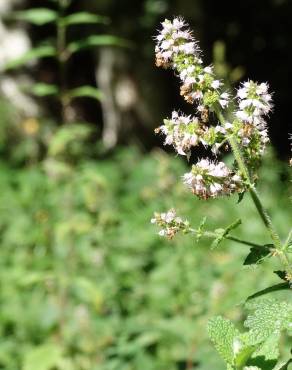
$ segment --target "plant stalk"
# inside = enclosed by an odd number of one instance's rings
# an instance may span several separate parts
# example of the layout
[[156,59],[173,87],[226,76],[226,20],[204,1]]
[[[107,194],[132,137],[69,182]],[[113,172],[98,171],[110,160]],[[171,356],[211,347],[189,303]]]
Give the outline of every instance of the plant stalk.
[[[250,175],[243,158],[238,144],[233,135],[231,135],[228,140],[229,142],[239,169],[242,175],[248,186],[248,190],[250,194],[254,204],[263,222],[268,231],[271,238],[273,240],[276,251],[275,255],[278,255],[281,262],[285,268],[291,279],[292,279],[292,268],[288,257],[283,247],[279,236],[275,228],[267,211],[264,207],[261,201],[254,185],[251,180]],[[222,113],[220,109],[216,109],[216,113],[221,124],[224,126],[226,122],[225,118]]]
[[66,40],[66,26],[62,21],[66,7],[66,3],[60,0],[59,7],[59,15],[57,25],[57,56],[59,67],[60,101],[61,107],[61,111],[62,123],[67,123],[69,120],[68,113],[68,99],[66,98],[67,92],[67,71]]

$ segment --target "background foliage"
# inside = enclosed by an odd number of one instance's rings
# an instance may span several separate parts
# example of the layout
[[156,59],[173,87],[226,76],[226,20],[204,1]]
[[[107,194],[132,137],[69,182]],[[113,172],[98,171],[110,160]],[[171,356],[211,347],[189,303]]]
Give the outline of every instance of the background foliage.
[[[113,147],[107,152],[103,139],[105,106],[94,99],[81,98],[72,104],[73,120],[63,125],[59,95],[42,97],[30,88],[38,82],[60,85],[58,63],[51,57],[34,64],[23,63],[22,68],[7,71],[3,67],[0,103],[0,234],[1,238],[0,261],[0,368],[12,370],[135,370],[224,369],[223,364],[207,339],[206,322],[213,315],[224,314],[241,328],[246,315],[242,307],[243,300],[255,291],[278,282],[277,278],[266,274],[270,261],[256,268],[242,267],[242,259],[247,254],[243,247],[226,242],[211,252],[209,241],[203,240],[198,243],[185,236],[167,244],[155,234],[149,221],[154,211],[176,207],[197,226],[206,214],[209,229],[229,224],[240,216],[245,221],[236,234],[265,244],[263,227],[256,218],[253,207],[247,196],[238,207],[234,198],[204,202],[191,198],[178,179],[185,171],[185,164],[178,159],[169,158],[165,152],[154,147],[152,128],[160,123],[162,117],[170,113],[173,106],[179,107],[176,88],[169,75],[153,69],[153,42],[151,38],[160,20],[172,14],[185,14],[195,26],[204,50],[213,50],[215,67],[221,76],[228,77],[231,85],[247,74],[272,82],[277,104],[272,120],[273,142],[284,143],[279,151],[284,156],[288,153],[287,112],[283,107],[287,102],[289,59],[285,58],[289,33],[285,31],[290,3],[286,1],[244,2],[241,10],[231,8],[231,13],[224,12],[228,4],[219,6],[209,1],[169,1],[145,0],[140,2],[122,1],[75,1],[69,6],[68,14],[84,11],[107,17],[112,22],[82,25],[72,29],[68,35],[68,42],[85,38],[93,34],[119,36],[133,44],[131,48],[115,48],[114,52],[121,64],[113,66],[111,89],[115,98],[121,85],[123,94],[132,97],[125,111],[122,105],[114,105],[114,111],[119,116],[118,143],[127,145]],[[280,232],[284,233],[289,226],[291,211],[287,202],[291,189],[287,188],[287,166],[277,160],[271,150],[262,167],[260,186],[267,207],[273,210],[273,218]],[[73,89],[82,85],[100,88],[96,79],[104,49],[91,49],[77,55],[68,62],[67,88]],[[45,39],[54,40],[56,30],[51,24],[37,25],[14,19],[10,9],[3,18],[3,27],[17,27],[27,34],[34,47]],[[19,10],[48,6],[56,11],[56,1],[15,1],[15,7]],[[7,96],[7,78],[13,82],[35,108],[28,110],[27,99],[21,108],[15,92],[12,99]],[[266,25],[272,17],[282,26],[273,31]],[[283,342],[284,358],[292,344],[286,337]],[[246,14],[251,20],[246,32]],[[206,57],[210,61],[213,57],[211,51]],[[240,39],[242,47],[235,48]]]

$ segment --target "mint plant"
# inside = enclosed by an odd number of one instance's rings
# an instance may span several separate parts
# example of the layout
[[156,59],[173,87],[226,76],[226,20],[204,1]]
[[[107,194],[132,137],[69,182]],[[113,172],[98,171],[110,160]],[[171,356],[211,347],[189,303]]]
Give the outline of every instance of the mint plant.
[[101,91],[96,87],[89,85],[84,85],[73,88],[68,88],[68,65],[72,56],[86,49],[90,49],[98,47],[108,46],[129,47],[129,41],[113,35],[103,34],[95,34],[86,36],[81,39],[74,40],[68,40],[68,32],[72,27],[93,24],[101,24],[105,25],[109,23],[109,19],[107,17],[84,11],[74,13],[70,13],[69,10],[72,0],[51,0],[52,5],[55,9],[40,7],[14,12],[10,18],[26,22],[37,27],[47,25],[54,25],[56,34],[55,39],[44,39],[39,44],[17,59],[9,62],[6,67],[6,71],[8,71],[26,66],[33,61],[45,58],[51,58],[55,59],[58,65],[57,78],[58,84],[50,84],[42,82],[37,82],[30,88],[30,92],[35,96],[42,97],[53,96],[59,101],[61,108],[61,123],[72,121],[70,110],[70,103],[77,98],[90,98],[100,100],[102,96]]
[[[227,319],[218,316],[210,320],[208,326],[209,336],[222,359],[226,362],[227,370],[287,370],[292,358],[279,363],[280,353],[280,337],[283,332],[291,332],[292,322],[292,304],[287,301],[261,298],[266,294],[281,290],[287,290],[289,295],[292,284],[292,266],[291,262],[292,242],[292,229],[284,241],[282,241],[256,189],[257,171],[269,140],[266,119],[273,107],[271,94],[267,83],[260,83],[250,80],[241,84],[234,99],[231,93],[224,89],[224,83],[215,77],[212,66],[204,66],[200,49],[188,26],[182,18],[174,18],[173,21],[165,20],[156,39],[156,66],[173,69],[181,82],[180,94],[189,103],[195,105],[196,113],[190,117],[175,111],[155,132],[165,136],[164,145],[172,145],[176,152],[190,160],[192,148],[201,145],[210,149],[213,158],[204,158],[193,164],[189,172],[183,175],[182,180],[192,193],[201,199],[206,200],[237,193],[241,202],[245,193],[249,193],[270,239],[270,244],[261,245],[248,240],[242,240],[233,235],[232,231],[242,223],[241,219],[226,227],[211,231],[206,229],[205,218],[197,228],[193,228],[188,221],[176,215],[176,211],[172,209],[162,213],[155,213],[151,221],[160,227],[159,235],[171,239],[178,233],[192,234],[197,241],[204,237],[213,239],[212,247],[216,247],[225,239],[251,247],[244,263],[246,265],[259,264],[269,257],[279,259],[281,270],[275,271],[282,282],[258,292],[247,298],[245,306],[250,312],[244,324],[246,331],[240,331]],[[217,159],[225,150],[230,150],[234,158],[233,167],[228,167],[224,162]],[[228,107],[232,99],[236,111],[230,112]]]

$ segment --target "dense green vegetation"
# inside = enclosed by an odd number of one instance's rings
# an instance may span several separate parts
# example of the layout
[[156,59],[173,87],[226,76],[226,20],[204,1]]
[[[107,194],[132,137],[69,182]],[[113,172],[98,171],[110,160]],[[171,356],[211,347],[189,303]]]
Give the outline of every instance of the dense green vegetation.
[[[250,247],[225,240],[213,250],[209,239],[194,240],[191,235],[179,236],[168,242],[157,235],[158,229],[149,224],[154,212],[175,208],[197,228],[206,216],[205,226],[207,230],[222,228],[241,218],[244,222],[233,232],[235,236],[262,244],[270,242],[247,193],[238,205],[238,196],[201,202],[182,185],[180,178],[191,166],[154,145],[152,128],[162,123],[162,116],[170,114],[177,91],[162,70],[157,73],[153,66],[153,35],[160,21],[170,14],[186,14],[196,26],[196,33],[202,36],[202,45],[209,44],[206,59],[214,59],[215,72],[231,86],[242,78],[247,70],[253,70],[244,59],[247,47],[234,48],[239,39],[252,45],[252,53],[259,52],[270,34],[258,35],[251,26],[250,37],[240,39],[250,5],[248,1],[239,18],[222,21],[222,13],[208,11],[215,2],[195,0],[144,0],[140,2],[109,0],[104,1],[62,0],[34,1],[16,1],[17,14],[10,9],[3,19],[3,27],[19,27],[32,42],[26,58],[11,60],[8,70],[1,62],[0,105],[0,370],[222,370],[226,368],[207,336],[207,321],[214,316],[221,315],[231,320],[241,330],[247,315],[244,305],[245,299],[255,292],[280,282],[279,277],[270,271],[282,269],[276,259],[266,258],[262,264],[242,267]],[[283,240],[291,223],[291,207],[288,200],[291,195],[287,162],[280,162],[271,148],[259,173],[259,190]],[[104,137],[106,126],[105,113],[117,116],[116,141],[107,147]],[[288,14],[288,1],[271,0],[267,8],[262,6],[265,15]],[[111,78],[105,94],[97,77],[103,56]],[[274,124],[274,143],[284,137],[287,143],[280,148],[284,157],[289,151],[286,131]],[[286,107],[287,87],[275,68],[273,86],[283,84],[283,90],[276,95]],[[131,98],[108,108],[100,98],[116,98],[119,92]],[[291,346],[291,337],[281,339],[281,359],[288,360]],[[274,33],[269,50],[286,51],[285,42]],[[260,79],[266,80],[272,71],[258,73],[262,63],[260,56],[254,65]],[[14,96],[7,94],[7,82],[15,82]],[[274,116],[275,122],[287,113],[280,107]],[[275,292],[275,297],[287,297],[287,291]],[[34,6],[48,9],[25,12]],[[225,53],[234,52],[228,65]],[[38,108],[30,110],[27,101]],[[289,62],[281,71],[290,70]],[[203,156],[203,150],[192,155]],[[106,58],[116,61],[111,65]]]
[[[163,241],[154,233],[149,221],[154,210],[176,206],[196,225],[200,224],[203,215],[207,215],[207,226],[211,228],[231,222],[240,215],[246,221],[237,231],[238,236],[249,235],[251,240],[263,242],[263,227],[255,217],[254,208],[247,197],[237,208],[235,196],[227,200],[204,202],[191,198],[177,180],[185,168],[181,161],[172,158],[157,149],[147,156],[139,154],[136,149],[119,150],[113,158],[101,161],[81,160],[73,169],[48,162],[22,169],[12,168],[1,162],[1,263],[0,367],[4,369],[46,370],[53,369],[179,369],[192,368],[192,363],[197,369],[223,368],[205,333],[206,322],[212,315],[221,313],[241,324],[245,316],[241,304],[249,294],[279,280],[265,274],[265,264],[247,274],[241,264],[247,248],[225,242],[216,250],[210,251],[210,243],[206,239],[197,243],[189,238],[178,238],[170,244]],[[263,167],[261,187],[268,205],[275,208],[274,220],[281,231],[288,227],[289,210],[286,206],[287,190],[279,180],[279,173],[274,172],[276,161],[269,157]]]

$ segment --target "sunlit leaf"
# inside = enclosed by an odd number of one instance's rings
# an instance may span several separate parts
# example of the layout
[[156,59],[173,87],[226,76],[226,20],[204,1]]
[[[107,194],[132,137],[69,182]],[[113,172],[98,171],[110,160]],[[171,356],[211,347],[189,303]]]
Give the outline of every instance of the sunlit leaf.
[[57,86],[55,85],[42,83],[38,83],[34,85],[31,90],[32,93],[37,96],[42,97],[53,95],[57,95],[59,90]]
[[34,348],[25,355],[23,370],[49,370],[57,365],[58,362],[62,356],[62,352],[59,345],[51,344],[46,344]]
[[233,364],[235,359],[234,348],[236,339],[240,333],[235,327],[232,322],[219,316],[210,320],[208,324],[208,332],[209,336],[218,352],[223,359],[229,364]]
[[69,53],[74,53],[84,49],[93,48],[91,47],[107,46],[128,47],[132,46],[130,42],[122,38],[117,37],[112,35],[92,35],[87,38],[80,40],[72,42],[68,45],[68,49]]
[[56,56],[56,51],[55,47],[48,45],[44,45],[32,49],[20,57],[16,59],[11,61],[5,66],[7,70],[10,69],[14,69],[19,67],[24,66],[29,62],[36,60],[40,58],[52,57]]
[[94,87],[90,86],[82,86],[80,87],[69,91],[68,96],[71,99],[76,98],[80,98],[84,97],[91,98],[99,100],[102,98],[102,94],[100,90]]
[[61,19],[61,24],[65,26],[75,25],[82,24],[95,24],[100,23],[105,24],[109,23],[109,19],[106,17],[86,12],[81,12],[77,13],[71,14]]
[[33,8],[35,9],[31,9],[22,11],[18,11],[13,13],[13,17],[16,19],[28,22],[39,26],[47,24],[56,21],[57,17],[58,16],[56,11],[50,9],[44,8]]
[[249,339],[251,344],[255,344],[263,342],[268,339],[270,335],[274,334],[280,331],[281,329],[288,328],[291,323],[292,315],[292,305],[284,301],[278,301],[274,299],[258,299],[256,300],[251,300],[245,305],[249,310],[253,310],[254,312],[248,316],[244,324],[249,330]]

